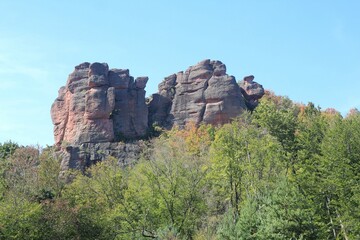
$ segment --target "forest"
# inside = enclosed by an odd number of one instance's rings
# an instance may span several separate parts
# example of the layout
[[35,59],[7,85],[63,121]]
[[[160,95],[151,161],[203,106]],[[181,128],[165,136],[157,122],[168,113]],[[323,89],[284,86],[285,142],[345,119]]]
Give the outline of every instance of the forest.
[[261,100],[259,106],[252,112],[245,112],[231,123],[216,127],[208,125],[197,126],[190,124],[183,129],[175,128],[169,131],[157,130],[159,136],[148,140],[140,160],[128,166],[119,166],[116,159],[111,157],[88,168],[85,172],[69,171],[65,179],[59,177],[60,163],[55,147],[20,146],[10,141],[0,144],[0,239],[188,239],[205,240],[226,239],[230,240],[247,239],[267,240],[344,239],[360,239],[360,113],[356,110],[351,111],[346,117],[333,110],[324,111],[312,103],[306,105],[296,103],[287,98],[268,92]]

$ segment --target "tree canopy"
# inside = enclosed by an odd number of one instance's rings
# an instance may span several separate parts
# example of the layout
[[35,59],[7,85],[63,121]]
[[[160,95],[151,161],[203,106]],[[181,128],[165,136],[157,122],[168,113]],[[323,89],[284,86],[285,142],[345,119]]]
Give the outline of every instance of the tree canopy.
[[360,239],[360,113],[354,111],[345,118],[333,111],[323,111],[311,103],[306,105],[293,103],[290,99],[269,94],[260,101],[259,106],[251,113],[245,113],[227,125],[217,126],[188,124],[184,129],[176,129],[162,132],[160,136],[152,139],[136,164],[120,168],[116,159],[111,157],[88,168],[85,172],[71,171],[72,181],[66,184],[60,176],[60,161],[55,150],[51,147],[44,149],[31,146],[24,147],[10,141],[0,144],[0,239],[222,239]]

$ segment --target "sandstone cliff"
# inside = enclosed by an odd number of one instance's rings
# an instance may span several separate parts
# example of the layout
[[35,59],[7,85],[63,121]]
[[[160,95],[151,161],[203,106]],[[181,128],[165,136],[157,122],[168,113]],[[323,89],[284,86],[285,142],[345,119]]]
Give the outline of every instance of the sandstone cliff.
[[135,79],[129,75],[129,70],[125,69],[109,69],[107,63],[83,63],[75,67],[75,69],[69,76],[66,86],[60,88],[58,97],[53,104],[51,110],[51,114],[54,127],[55,144],[59,145],[63,142],[74,144],[85,143],[109,142],[121,140],[119,138],[136,138],[144,136],[146,134],[148,123],[148,109],[145,103],[145,88],[148,78],[142,77]]
[[149,105],[149,118],[150,124],[154,123],[169,128],[173,125],[183,126],[189,122],[213,124],[215,125],[227,123],[246,109],[245,101],[242,94],[239,86],[236,82],[235,77],[226,74],[226,67],[221,61],[211,61],[208,59],[190,67],[184,72],[180,72],[167,77],[159,86],[159,92],[152,95]]
[[227,123],[247,109],[253,110],[264,93],[263,86],[253,81],[253,76],[245,77],[243,81],[237,83],[235,77],[227,74],[225,65],[221,62],[207,59],[187,69],[167,77],[160,83],[158,93],[151,95],[148,102],[145,98],[145,89],[148,77],[139,77],[135,79],[129,73],[129,69],[110,69],[106,63],[83,63],[75,67],[74,71],[70,74],[65,87],[60,87],[58,95],[51,108],[51,115],[54,126],[55,143],[61,150],[62,160],[62,171],[70,168],[83,169],[95,162],[103,160],[108,156],[113,156],[117,158],[120,164],[127,164],[138,159],[143,143],[139,141],[124,143],[123,140],[134,140],[146,137],[153,124],[169,129],[175,125],[181,127],[192,121],[197,124],[204,123],[216,125]]

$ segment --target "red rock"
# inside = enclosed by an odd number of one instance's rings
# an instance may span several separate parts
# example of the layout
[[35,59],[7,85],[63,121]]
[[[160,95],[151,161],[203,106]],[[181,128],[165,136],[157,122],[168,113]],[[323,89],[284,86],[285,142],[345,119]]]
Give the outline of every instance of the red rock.
[[[60,145],[62,142],[74,144],[97,142],[109,142],[114,141],[115,137],[120,135],[125,137],[132,138],[142,137],[146,134],[148,121],[147,119],[148,111],[145,101],[145,89],[147,77],[138,78],[135,84],[128,70],[114,69],[109,71],[107,63],[83,63],[75,67],[74,72],[70,74],[67,83],[65,87],[60,88],[58,97],[53,104],[51,110],[51,115],[54,126],[54,136],[56,145]],[[119,95],[119,91],[124,91],[120,94]]]
[[254,81],[254,77],[255,76],[251,75],[243,78],[243,81],[240,81],[239,84],[242,93],[245,99],[246,104],[249,110],[253,110],[258,105],[258,101],[265,93],[263,86]]
[[174,125],[182,127],[191,122],[196,124],[205,123],[216,125],[228,123],[247,109],[253,109],[256,105],[258,100],[265,93],[261,85],[253,81],[253,76],[245,77],[242,83],[237,84],[235,77],[227,74],[225,65],[220,61],[213,61],[206,59],[193,66],[189,67],[186,71],[182,71],[165,78],[159,85],[159,91],[150,98],[148,105],[145,100],[145,89],[148,79],[147,77],[139,77],[135,79],[130,75],[128,69],[110,69],[106,63],[83,63],[75,67],[75,69],[69,76],[65,87],[60,87],[58,95],[51,108],[51,115],[54,126],[55,145],[62,146],[61,151],[62,157],[61,170],[65,171],[70,168],[82,170],[94,163],[104,160],[109,155],[116,157],[121,165],[126,165],[139,158],[142,144],[140,140],[129,143],[123,143],[118,141],[142,138],[148,133],[149,127],[155,123],[166,128],[170,128]]
[[346,117],[348,117],[355,116],[360,114],[360,112],[357,108],[354,108],[350,109]]
[[234,77],[226,74],[226,66],[220,61],[213,61],[206,59],[193,66],[189,67],[185,72],[180,72],[165,78],[163,82],[159,84],[159,93],[153,95],[149,105],[149,118],[150,124],[156,123],[169,129],[173,125],[184,126],[190,122],[194,122],[195,124],[206,123],[217,125],[227,123],[247,109],[242,95],[241,90]]

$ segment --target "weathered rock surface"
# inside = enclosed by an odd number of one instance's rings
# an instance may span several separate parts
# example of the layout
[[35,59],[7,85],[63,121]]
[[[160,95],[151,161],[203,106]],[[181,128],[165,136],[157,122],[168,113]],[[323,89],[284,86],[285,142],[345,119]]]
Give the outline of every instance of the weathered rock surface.
[[58,97],[53,104],[51,110],[51,114],[54,127],[55,144],[59,146],[62,142],[74,144],[87,143],[110,142],[124,138],[137,138],[145,135],[148,127],[148,109],[145,103],[145,88],[148,78],[142,77],[135,79],[129,75],[129,70],[115,69],[110,70],[106,63],[83,63],[75,67],[74,72],[70,74],[67,83],[65,87],[60,88]]
[[170,112],[172,107],[173,100],[175,96],[176,88],[176,81],[178,75],[174,74],[167,77],[159,84],[158,89],[158,93],[152,94],[148,105],[149,107],[149,126],[156,124],[163,127],[170,128],[173,124],[170,116]]
[[208,59],[190,67],[186,71],[171,75],[159,84],[159,93],[153,94],[149,104],[149,117],[150,125],[155,123],[170,129],[171,125],[183,126],[190,122],[194,122],[195,124],[204,123],[217,125],[227,123],[233,118],[241,114],[242,111],[247,109],[239,86],[236,82],[235,77],[226,74],[226,67],[221,61],[212,61]]
[[69,169],[77,169],[83,171],[88,167],[100,161],[104,160],[110,156],[116,158],[120,166],[127,166],[135,163],[140,157],[141,152],[145,145],[145,143],[141,140],[130,143],[116,142],[92,143],[85,143],[77,145],[71,145],[67,146],[60,152],[60,156],[62,160],[61,165],[61,170],[63,174]]
[[248,109],[252,111],[253,110],[255,109],[258,104],[258,101],[265,93],[264,89],[262,85],[254,81],[253,82],[254,76],[252,75],[248,76],[245,76],[243,80],[239,82],[239,85],[241,89],[241,91],[245,99],[246,104]]
[[[261,85],[253,81],[253,76],[245,77],[243,81],[238,84],[233,76],[227,74],[225,65],[221,62],[207,59],[193,66],[189,67],[186,71],[168,76],[159,84],[159,91],[151,96],[150,100],[146,103],[145,94],[145,89],[148,79],[147,77],[139,77],[135,79],[130,75],[128,69],[110,69],[106,63],[83,63],[75,67],[74,71],[69,76],[66,86],[59,88],[58,96],[51,108],[51,115],[54,126],[55,143],[60,149],[62,160],[61,170],[76,169],[83,170],[95,162],[105,160],[109,155],[117,158],[120,165],[127,165],[138,160],[144,144],[141,140],[134,141],[146,136],[153,124],[169,129],[174,125],[182,127],[191,122],[197,124],[204,123],[216,125],[228,123],[247,109],[252,109],[256,107],[258,99],[263,96],[264,90]],[[133,140],[130,144],[129,140]]]

